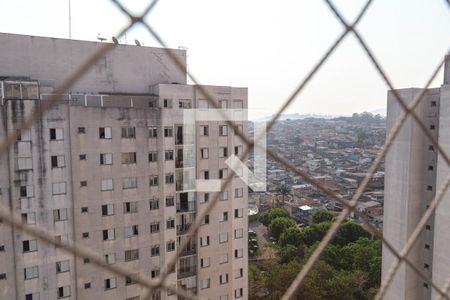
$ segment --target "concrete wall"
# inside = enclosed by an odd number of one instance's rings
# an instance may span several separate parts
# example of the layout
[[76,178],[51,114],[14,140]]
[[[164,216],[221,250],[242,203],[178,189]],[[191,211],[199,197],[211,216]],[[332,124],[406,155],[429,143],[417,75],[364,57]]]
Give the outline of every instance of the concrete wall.
[[[74,92],[92,93],[109,92],[149,93],[151,85],[159,83],[173,83],[186,84],[186,77],[185,70],[180,70],[166,53],[164,49],[159,48],[118,45],[114,47],[94,64],[91,68],[69,91]],[[10,77],[14,76],[31,78],[37,80],[41,80],[41,85],[49,85],[55,87],[75,71],[79,65],[83,62],[103,44],[93,42],[29,36],[0,33],[0,45],[2,45],[2,53],[0,57],[0,76]],[[186,66],[186,52],[182,50],[175,50],[171,50]]]
[[[384,218],[384,237],[391,242],[394,248],[398,251],[402,249],[435,193],[436,163],[436,152],[430,148],[430,141],[410,116],[406,121],[385,159],[385,185]],[[409,267],[403,264],[398,271],[384,299],[429,299],[431,287],[425,287],[422,279]],[[427,224],[431,227],[422,233],[409,255],[409,259],[420,269],[431,275],[432,265],[433,224],[432,220]],[[439,89],[429,89],[426,93],[424,98],[416,109],[417,114],[422,118],[428,127],[434,126],[434,134],[437,138],[438,125]],[[388,92],[387,134],[389,134],[397,120],[403,111],[395,99],[394,93]],[[382,279],[384,278],[395,258],[385,246],[383,246]],[[422,90],[418,89],[397,90],[409,105]]]

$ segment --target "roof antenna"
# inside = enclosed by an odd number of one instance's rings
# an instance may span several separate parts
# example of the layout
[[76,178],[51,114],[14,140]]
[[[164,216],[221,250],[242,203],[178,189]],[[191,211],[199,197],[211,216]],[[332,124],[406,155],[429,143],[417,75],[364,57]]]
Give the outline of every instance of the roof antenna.
[[102,37],[101,38],[100,33],[98,33],[97,38],[100,42],[102,42],[106,40],[107,39]]
[[141,43],[136,39],[134,40],[136,45],[139,46],[141,46]]
[[115,45],[119,45],[119,43],[116,37],[114,37],[113,35],[112,40]]

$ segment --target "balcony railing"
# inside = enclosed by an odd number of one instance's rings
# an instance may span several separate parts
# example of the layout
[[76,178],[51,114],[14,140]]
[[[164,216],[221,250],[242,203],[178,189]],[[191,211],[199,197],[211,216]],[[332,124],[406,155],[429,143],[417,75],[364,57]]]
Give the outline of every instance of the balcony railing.
[[196,265],[192,265],[182,268],[178,269],[177,275],[178,279],[180,279],[193,276],[196,275],[197,269]]
[[177,207],[176,212],[177,210],[177,213],[189,212],[196,211],[196,202],[194,201],[188,201],[190,202],[185,202],[184,205],[182,203],[178,202],[176,206]]
[[177,225],[177,235],[182,235],[186,234],[189,229],[191,225],[191,223],[186,223],[188,224]]

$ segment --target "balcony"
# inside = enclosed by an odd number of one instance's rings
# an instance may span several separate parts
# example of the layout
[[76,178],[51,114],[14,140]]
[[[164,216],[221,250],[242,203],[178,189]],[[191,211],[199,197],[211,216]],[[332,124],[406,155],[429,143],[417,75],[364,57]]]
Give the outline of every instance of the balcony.
[[196,202],[194,201],[189,201],[191,202],[185,201],[181,201],[176,203],[176,212],[179,213],[192,212],[196,211]]
[[185,266],[181,268],[178,269],[177,275],[178,279],[180,279],[194,276],[197,272],[197,266],[195,265],[188,265],[190,266]]
[[188,245],[188,247],[180,253],[180,257],[182,257],[194,255],[196,254],[196,245],[194,244],[190,245]]
[[192,223],[188,223],[184,224],[178,225],[176,226],[177,230],[177,235],[183,235],[187,233]]

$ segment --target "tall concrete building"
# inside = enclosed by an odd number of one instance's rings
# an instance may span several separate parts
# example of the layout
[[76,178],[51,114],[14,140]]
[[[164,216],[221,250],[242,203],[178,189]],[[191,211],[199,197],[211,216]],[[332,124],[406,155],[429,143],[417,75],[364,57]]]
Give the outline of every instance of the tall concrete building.
[[[61,101],[30,127],[22,131],[19,139],[7,152],[0,155],[0,203],[23,216],[23,223],[54,232],[55,242],[70,241],[88,247],[104,257],[107,264],[120,264],[136,271],[125,279],[93,266],[87,258],[78,258],[6,224],[0,224],[0,299],[57,299],[140,299],[145,290],[135,283],[135,278],[141,274],[154,278],[158,277],[161,269],[175,254],[196,216],[217,193],[220,200],[204,221],[197,234],[179,258],[167,281],[173,287],[188,289],[202,298],[226,300],[248,297],[247,270],[247,187],[235,173],[230,185],[220,192],[197,191],[195,179],[223,181],[231,172],[224,161],[232,154],[240,154],[245,150],[244,143],[223,120],[201,120],[190,123],[184,122],[186,111],[209,110],[206,97],[198,86],[186,84],[186,70],[180,70],[163,49],[125,45],[117,45],[92,66],[89,72],[60,97]],[[100,43],[7,34],[0,34],[0,140],[4,137],[32,111],[37,108],[78,65],[99,47]],[[246,116],[247,89],[217,86],[202,86],[220,101],[220,107],[233,109]],[[176,295],[164,291],[152,294],[152,299],[177,299]],[[169,50],[186,64],[186,52],[181,50]],[[242,120],[237,127],[245,133],[248,125]]]
[[[384,236],[399,251],[403,248],[437,191],[447,179],[449,173],[449,167],[438,153],[436,148],[410,116],[405,123],[386,157],[385,168]],[[450,274],[450,258],[448,254],[450,247],[450,234],[448,230],[450,226],[450,195],[447,193],[435,213],[425,226],[407,258],[418,268],[430,276],[435,283],[442,287]],[[433,88],[425,90],[425,95],[415,111],[446,151],[450,154],[450,56],[446,56],[444,83],[440,88]],[[387,292],[385,299],[431,299],[435,296],[430,285],[419,276],[408,266],[403,263],[396,274],[390,287]],[[387,119],[387,133],[391,130],[402,112],[402,109],[395,99],[394,95],[391,90],[388,94]],[[396,259],[387,248],[383,245],[382,278],[386,276],[389,269]],[[408,104],[424,90],[416,88],[396,90]]]

